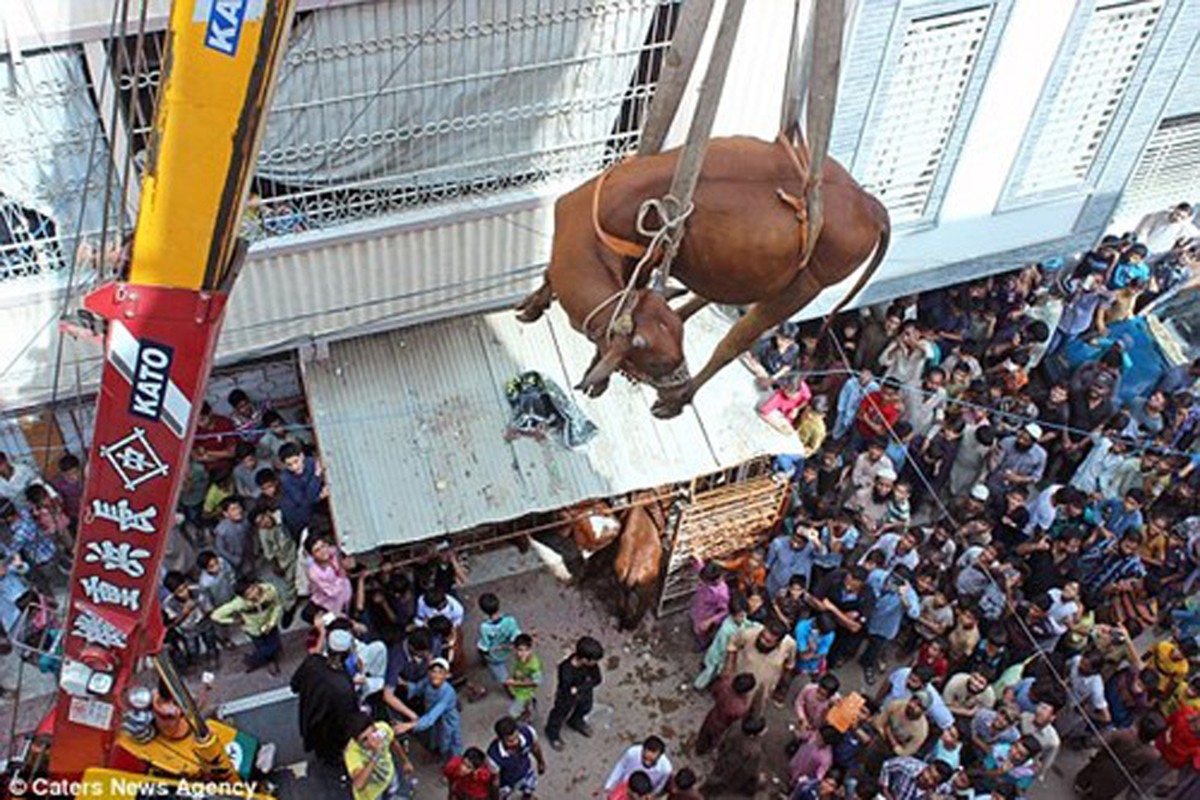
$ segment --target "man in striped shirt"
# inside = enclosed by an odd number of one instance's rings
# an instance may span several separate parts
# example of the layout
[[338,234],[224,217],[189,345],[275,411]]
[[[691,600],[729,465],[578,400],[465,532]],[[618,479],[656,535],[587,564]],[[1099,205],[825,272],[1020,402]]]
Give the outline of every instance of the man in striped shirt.
[[913,757],[896,757],[885,762],[880,775],[880,789],[882,796],[888,800],[924,800],[939,786],[949,779],[954,771],[944,762],[939,760],[929,763]]

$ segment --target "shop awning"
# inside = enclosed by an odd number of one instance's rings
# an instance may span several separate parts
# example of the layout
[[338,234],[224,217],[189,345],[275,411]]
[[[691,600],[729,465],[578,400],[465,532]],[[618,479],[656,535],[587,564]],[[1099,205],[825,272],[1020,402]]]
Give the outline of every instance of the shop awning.
[[[591,360],[593,347],[574,330],[556,307],[535,325],[520,324],[509,311],[457,319],[329,344],[329,357],[305,363],[303,373],[315,430],[332,487],[333,514],[345,546],[355,553],[383,545],[407,543],[569,505],[580,501],[688,479],[791,448],[794,439],[776,432],[755,415],[757,395],[746,369],[732,364],[703,389],[694,405],[673,421],[658,421],[649,413],[656,393],[615,376],[605,396],[593,401],[571,390]],[[553,437],[542,441],[522,437],[506,443],[503,434],[511,416],[503,389],[507,379],[533,369],[560,384],[599,428],[599,434],[582,449],[568,450]],[[690,320],[687,330],[688,363],[697,371],[729,324],[708,310]]]

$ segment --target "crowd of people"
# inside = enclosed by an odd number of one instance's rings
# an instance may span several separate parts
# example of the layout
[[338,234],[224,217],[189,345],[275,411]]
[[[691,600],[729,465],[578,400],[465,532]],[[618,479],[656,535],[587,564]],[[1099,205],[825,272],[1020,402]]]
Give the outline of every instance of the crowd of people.
[[[776,459],[777,478],[790,483],[790,503],[781,530],[761,556],[703,564],[690,618],[705,660],[695,686],[712,692],[714,704],[697,741],[697,751],[716,750],[711,782],[745,797],[763,789],[784,754],[764,752],[760,734],[768,704],[790,704],[795,716],[788,765],[792,800],[1020,799],[1049,774],[1064,746],[1093,753],[1073,781],[1079,798],[1131,796],[1200,797],[1200,562],[1199,460],[1200,360],[1163,370],[1152,385],[1127,390],[1144,352],[1128,352],[1113,328],[1195,274],[1194,241],[1150,231],[1106,239],[1076,265],[1052,271],[1038,265],[841,317],[821,339],[821,323],[782,326],[744,358],[764,394],[759,415],[796,440],[793,453]],[[1181,231],[1192,210],[1180,205],[1157,222]],[[1171,242],[1162,253],[1145,242]]]
[[[1062,748],[1087,749],[1090,759],[1073,780],[1079,798],[1141,797],[1154,786],[1177,800],[1200,797],[1200,489],[1200,361],[1171,367],[1144,390],[1130,391],[1137,359],[1114,333],[1155,299],[1191,282],[1198,263],[1185,233],[1182,205],[1134,235],[1107,239],[1071,267],[1038,265],[842,316],[820,337],[821,324],[786,324],[763,339],[744,360],[763,394],[758,414],[789,438],[774,466],[790,497],[779,531],[760,551],[700,563],[690,619],[698,655],[694,690],[710,694],[712,705],[685,754],[696,762],[676,769],[659,735],[629,746],[596,791],[610,800],[770,795],[799,800],[1007,800],[1023,797],[1050,773]],[[312,441],[277,410],[235,389],[224,416],[205,403],[163,568],[160,597],[169,653],[183,672],[210,668],[236,648],[244,669],[278,672],[285,630],[304,621],[307,653],[289,682],[299,697],[300,728],[320,797],[412,797],[416,791],[409,742],[438,759],[450,799],[532,798],[548,761],[543,744],[556,751],[593,734],[588,722],[605,655],[600,642],[586,635],[546,674],[535,637],[489,592],[464,605],[462,567],[449,543],[438,543],[416,563],[369,569],[339,549],[327,507],[329,486]],[[69,567],[82,490],[80,459],[66,454],[51,482],[0,454],[0,622],[9,633],[31,597],[53,595]],[[461,701],[500,691],[510,703],[487,741],[464,742]],[[161,689],[152,706],[160,736],[187,736],[187,726]],[[786,709],[791,733],[785,749],[766,736],[773,707]],[[543,715],[536,702],[544,682],[554,700]]]

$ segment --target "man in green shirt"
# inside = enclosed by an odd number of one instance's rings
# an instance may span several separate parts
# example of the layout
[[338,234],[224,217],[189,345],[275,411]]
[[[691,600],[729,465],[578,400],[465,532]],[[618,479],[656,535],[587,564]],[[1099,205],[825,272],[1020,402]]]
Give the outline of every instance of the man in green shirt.
[[543,669],[540,659],[533,651],[533,638],[528,634],[522,633],[515,638],[512,668],[508,677],[504,684],[512,698],[509,710],[510,717],[531,725],[536,709],[536,697],[537,691],[543,680]]
[[377,800],[382,797],[411,797],[409,782],[399,780],[393,757],[399,759],[405,774],[411,773],[412,767],[402,744],[398,741],[392,728],[386,722],[373,722],[369,715],[361,714],[349,723],[349,730],[357,731],[347,744],[344,755],[345,770],[350,778],[354,800]]
[[236,597],[213,610],[211,617],[217,624],[238,624],[251,641],[254,650],[243,659],[247,672],[251,672],[269,664],[269,672],[273,675],[279,675],[279,657],[282,650],[282,642],[279,624],[282,608],[276,588],[270,584],[247,577],[239,580],[235,587]]

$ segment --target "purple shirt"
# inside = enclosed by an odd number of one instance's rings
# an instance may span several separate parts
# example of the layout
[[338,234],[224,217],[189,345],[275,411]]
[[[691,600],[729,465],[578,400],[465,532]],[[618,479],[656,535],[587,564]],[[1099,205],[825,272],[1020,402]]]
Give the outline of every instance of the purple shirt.
[[51,481],[51,485],[61,498],[64,512],[73,520],[77,520],[79,516],[80,504],[83,491],[83,481],[71,481],[60,475]]
[[[693,630],[696,636],[702,638],[706,636],[707,631],[712,631],[720,624],[728,613],[730,595],[728,586],[723,579],[714,584],[700,583],[693,597],[690,610]],[[704,622],[715,617],[712,623],[705,631]]]
[[831,747],[823,745],[818,747],[816,732],[810,731],[801,735],[799,748],[791,759],[789,767],[790,775],[793,785],[805,778],[823,778],[832,765],[833,757]]

